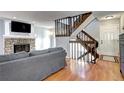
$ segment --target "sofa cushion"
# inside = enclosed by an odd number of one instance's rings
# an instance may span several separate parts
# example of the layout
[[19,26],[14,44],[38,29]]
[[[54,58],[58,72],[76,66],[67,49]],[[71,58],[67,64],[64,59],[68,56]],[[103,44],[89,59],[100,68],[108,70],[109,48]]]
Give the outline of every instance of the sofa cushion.
[[65,50],[61,47],[58,47],[54,48],[50,48],[48,49],[49,51],[50,52],[62,50]]
[[20,52],[6,55],[0,55],[0,62],[2,62],[14,60],[23,58],[28,57],[29,57],[29,54],[27,52],[23,51],[24,52]]
[[9,55],[0,55],[0,64],[2,62],[9,61]]
[[43,54],[48,53],[49,53],[48,49],[44,50],[39,50],[31,51],[29,54],[29,56],[34,56]]
[[24,58],[29,57],[29,53],[28,53],[24,51],[20,52],[8,55],[10,56],[10,60],[14,60]]

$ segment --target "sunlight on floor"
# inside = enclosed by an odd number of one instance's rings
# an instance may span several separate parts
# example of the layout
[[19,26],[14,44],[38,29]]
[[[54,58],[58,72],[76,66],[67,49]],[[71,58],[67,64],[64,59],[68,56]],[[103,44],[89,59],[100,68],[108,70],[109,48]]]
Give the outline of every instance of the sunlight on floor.
[[[70,65],[70,70],[74,73],[72,74],[80,75],[81,78],[85,78],[86,74],[86,73],[88,69],[86,66],[88,66],[88,63],[87,62],[83,62],[83,60],[76,60],[76,62],[74,62],[71,64]],[[73,59],[72,61],[74,61]],[[85,70],[84,71],[84,69],[85,69]]]

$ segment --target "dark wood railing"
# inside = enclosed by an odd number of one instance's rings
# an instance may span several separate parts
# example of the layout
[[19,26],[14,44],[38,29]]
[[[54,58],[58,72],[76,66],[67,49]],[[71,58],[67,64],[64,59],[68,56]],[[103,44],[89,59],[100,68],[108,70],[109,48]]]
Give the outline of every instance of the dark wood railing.
[[95,63],[97,58],[99,57],[98,53],[97,52],[98,45],[98,41],[97,41],[87,33],[84,31],[82,31],[78,33],[77,38],[78,39],[74,40],[73,39],[69,42],[70,44],[70,58],[84,61],[85,62]]
[[[96,60],[99,56],[97,52],[97,48],[98,48],[98,41],[95,40],[94,38],[90,36],[89,34],[82,30],[80,33],[78,33],[78,35],[77,35],[77,41],[80,42],[80,44],[88,51],[83,53],[80,57],[78,57],[79,60],[81,58],[87,55],[87,54],[90,54],[92,55],[90,60],[87,61],[94,62],[95,64]],[[94,56],[92,57],[92,56]],[[94,58],[93,58],[94,57]]]
[[78,15],[70,17],[63,18],[55,20],[55,35],[58,36],[69,36],[83,23],[91,14],[91,12],[89,12],[87,13]]

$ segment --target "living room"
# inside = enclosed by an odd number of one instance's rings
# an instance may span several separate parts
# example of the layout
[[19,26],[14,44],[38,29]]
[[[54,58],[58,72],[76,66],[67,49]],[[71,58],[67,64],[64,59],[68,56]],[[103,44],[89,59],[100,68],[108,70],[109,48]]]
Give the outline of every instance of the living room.
[[[123,34],[123,18],[124,20],[123,12],[111,11],[102,12],[98,11],[86,12],[88,11],[67,11],[69,12],[63,11],[13,11],[9,12],[5,11],[1,11],[0,14],[1,15],[0,22],[0,40],[1,44],[0,49],[0,53],[1,67],[2,67],[0,79],[2,80],[17,81],[21,81],[26,80],[30,81],[39,80],[71,80],[75,81],[80,80],[123,80],[121,73],[123,73],[123,64],[119,66],[120,62],[119,41],[118,43],[119,38],[119,34]],[[40,60],[43,56],[43,63],[41,59],[42,64],[47,61],[48,63],[43,65],[43,67],[37,67],[39,64],[34,65],[33,60],[36,64],[35,60]],[[96,65],[105,65],[104,68],[109,69],[108,72]],[[70,25],[73,27],[69,27],[69,23],[68,19],[72,21]],[[105,74],[98,77],[97,77],[101,72]],[[83,29],[82,36],[78,35]],[[85,39],[82,41],[77,41],[77,35],[79,40]],[[30,66],[27,65],[22,63],[27,62]],[[111,75],[111,73],[115,74],[113,78]],[[46,56],[50,60],[44,59]],[[53,61],[55,63],[49,63],[49,61]],[[5,66],[10,66],[7,70]],[[19,66],[18,64],[21,59],[22,59]],[[56,56],[58,56],[55,61],[55,54]],[[39,54],[44,54],[40,57]],[[90,72],[96,73],[95,75]],[[39,59],[35,56],[39,56]],[[34,70],[31,73],[30,70]],[[7,63],[9,65],[4,65]],[[122,71],[120,74],[120,69]],[[97,71],[94,70],[97,68]],[[93,48],[90,46],[94,46]],[[31,63],[29,63],[32,62],[32,66]],[[40,69],[38,69],[41,68],[41,72]],[[67,68],[66,66],[67,63]]]
[[124,66],[124,61],[123,57],[124,53],[124,15],[123,0],[118,1],[118,0],[111,1],[111,0],[60,0],[2,0],[0,7],[0,82],[0,91],[6,93],[10,92],[15,93],[19,92],[20,93],[26,92],[35,93],[58,93],[56,92],[65,93],[73,93],[77,92],[80,93],[84,92],[91,93],[105,93],[109,92],[116,93],[123,93],[123,89],[124,83],[123,84]]
[[[20,13],[19,11],[13,12],[7,12],[2,11],[0,14],[1,14],[0,25],[1,30],[0,31],[0,42],[1,40],[0,55],[1,63],[3,62],[8,63],[9,61],[13,63],[16,60],[27,57],[29,55],[25,52],[29,52],[36,50],[42,50],[50,48],[49,51],[52,51],[53,46],[54,47],[56,46],[55,43],[55,38],[54,23],[53,19],[56,17],[52,18],[51,17],[55,12],[46,12],[48,11],[40,12],[41,11],[37,12],[29,11],[25,12],[21,11]],[[20,80],[34,80],[32,77],[32,79],[28,79],[28,73],[24,73],[19,75],[20,70],[21,72],[27,72],[26,71],[21,71],[23,68],[20,68],[21,70],[16,69],[20,67],[18,65],[14,70],[12,66],[7,69],[6,68],[6,66],[1,66],[2,68],[0,77],[2,81],[3,80],[15,80],[13,81]],[[70,13],[66,13],[62,16],[67,16],[71,14],[75,14],[79,12],[74,12],[74,13],[70,11]],[[63,13],[59,12],[58,12],[57,19]],[[42,79],[42,77],[38,77],[40,78],[35,80],[43,80]],[[39,16],[39,18],[31,17],[35,15],[35,16]],[[27,69],[33,69],[35,66],[32,68],[31,66]],[[51,68],[54,70],[57,68],[55,67]],[[39,75],[45,72],[40,72]],[[44,22],[44,18],[48,20],[46,20]],[[7,70],[3,71],[3,69],[5,69]],[[25,59],[29,61],[31,60]],[[44,71],[45,69],[41,70]],[[13,70],[16,72],[11,71]],[[3,75],[2,74],[5,74],[5,76]],[[24,52],[23,52],[21,51],[26,51]],[[24,64],[22,67],[24,66],[25,68]],[[14,74],[17,73],[19,73],[18,74]],[[41,14],[46,14],[44,15]],[[3,65],[5,64],[0,64]],[[24,74],[27,74],[27,76],[26,75]],[[24,76],[26,77],[21,77]],[[63,64],[65,64],[64,62]],[[27,79],[25,78],[27,77]],[[51,13],[51,16],[50,15]],[[49,20],[51,21],[48,21]],[[46,70],[47,72],[47,69]],[[33,72],[32,73],[33,75]],[[10,78],[11,77],[13,78]]]

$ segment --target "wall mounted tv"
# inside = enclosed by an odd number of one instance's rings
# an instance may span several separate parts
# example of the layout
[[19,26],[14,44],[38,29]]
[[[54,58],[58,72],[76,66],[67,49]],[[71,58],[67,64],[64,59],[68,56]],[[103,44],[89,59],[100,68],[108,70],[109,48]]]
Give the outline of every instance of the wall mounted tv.
[[11,32],[15,32],[26,33],[31,33],[31,24],[19,22],[15,21],[11,21]]

